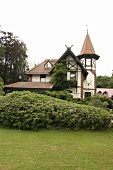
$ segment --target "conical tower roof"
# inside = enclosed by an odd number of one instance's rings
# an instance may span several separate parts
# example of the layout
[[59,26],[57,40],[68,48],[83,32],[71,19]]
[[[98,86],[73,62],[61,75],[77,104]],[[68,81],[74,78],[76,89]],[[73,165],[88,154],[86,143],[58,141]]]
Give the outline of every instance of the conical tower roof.
[[85,54],[95,54],[95,51],[92,44],[90,37],[88,33],[88,32],[87,30],[87,34],[84,41],[80,55]]

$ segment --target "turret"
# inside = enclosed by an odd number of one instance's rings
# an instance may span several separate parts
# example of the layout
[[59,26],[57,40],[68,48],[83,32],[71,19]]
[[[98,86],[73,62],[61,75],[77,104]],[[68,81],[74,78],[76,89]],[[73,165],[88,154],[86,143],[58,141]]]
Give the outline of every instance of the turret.
[[81,61],[81,62],[86,69],[89,70],[95,70],[96,72],[96,60],[98,60],[100,56],[99,56],[96,54],[91,41],[90,37],[88,33],[88,29],[87,32],[82,48],[82,49],[79,56],[78,57]]
[[88,96],[94,96],[92,95],[96,94],[96,60],[98,60],[100,56],[99,56],[96,54],[91,41],[90,37],[88,33],[88,29],[87,32],[82,48],[79,56],[77,56],[86,70],[87,70],[88,74],[85,80],[81,80],[81,84],[82,86],[81,91],[83,91],[83,95],[81,95],[81,98],[84,98]]

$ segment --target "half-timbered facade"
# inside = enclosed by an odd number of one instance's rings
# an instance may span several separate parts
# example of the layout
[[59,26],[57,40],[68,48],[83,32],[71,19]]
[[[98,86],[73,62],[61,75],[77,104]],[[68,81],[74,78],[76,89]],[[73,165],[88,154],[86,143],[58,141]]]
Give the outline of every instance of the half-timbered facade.
[[47,59],[43,62],[37,65],[26,73],[29,77],[29,81],[27,82],[19,82],[8,85],[5,85],[5,89],[8,90],[27,90],[34,91],[40,93],[44,93],[45,90],[52,90],[53,85],[50,82],[52,74],[52,72],[54,68],[56,63],[63,63],[67,68],[67,80],[69,80],[73,79],[74,81],[73,85],[68,89],[67,90],[72,94],[74,98],[84,98],[87,96],[92,96],[97,93],[96,92],[96,62],[99,58],[99,57],[95,52],[87,30],[87,34],[84,41],[82,49],[80,55],[77,56],[72,52],[71,47],[66,47],[66,51],[63,54],[59,59]]

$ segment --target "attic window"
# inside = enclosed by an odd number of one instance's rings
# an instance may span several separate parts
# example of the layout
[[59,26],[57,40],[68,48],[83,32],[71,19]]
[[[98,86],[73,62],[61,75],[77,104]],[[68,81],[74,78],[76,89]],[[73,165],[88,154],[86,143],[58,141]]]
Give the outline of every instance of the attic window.
[[45,64],[45,68],[51,68],[51,64],[52,63],[48,62]]

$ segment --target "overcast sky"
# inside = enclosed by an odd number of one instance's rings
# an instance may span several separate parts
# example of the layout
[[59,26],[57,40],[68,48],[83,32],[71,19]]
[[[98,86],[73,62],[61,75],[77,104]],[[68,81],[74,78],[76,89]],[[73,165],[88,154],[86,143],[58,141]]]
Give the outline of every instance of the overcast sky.
[[19,39],[23,40],[26,45],[28,49],[28,58],[29,64],[37,64],[47,59],[57,59],[64,53],[66,49],[65,45],[69,46],[73,45],[72,50],[76,55],[80,54],[81,49],[87,32],[87,28],[86,25],[88,25],[88,31],[93,45],[95,50],[96,54],[100,55],[100,59],[97,62],[97,75],[106,75],[111,76],[113,68],[113,0],[53,0],[0,0],[0,21],[1,29],[7,31],[12,32],[19,37]]

